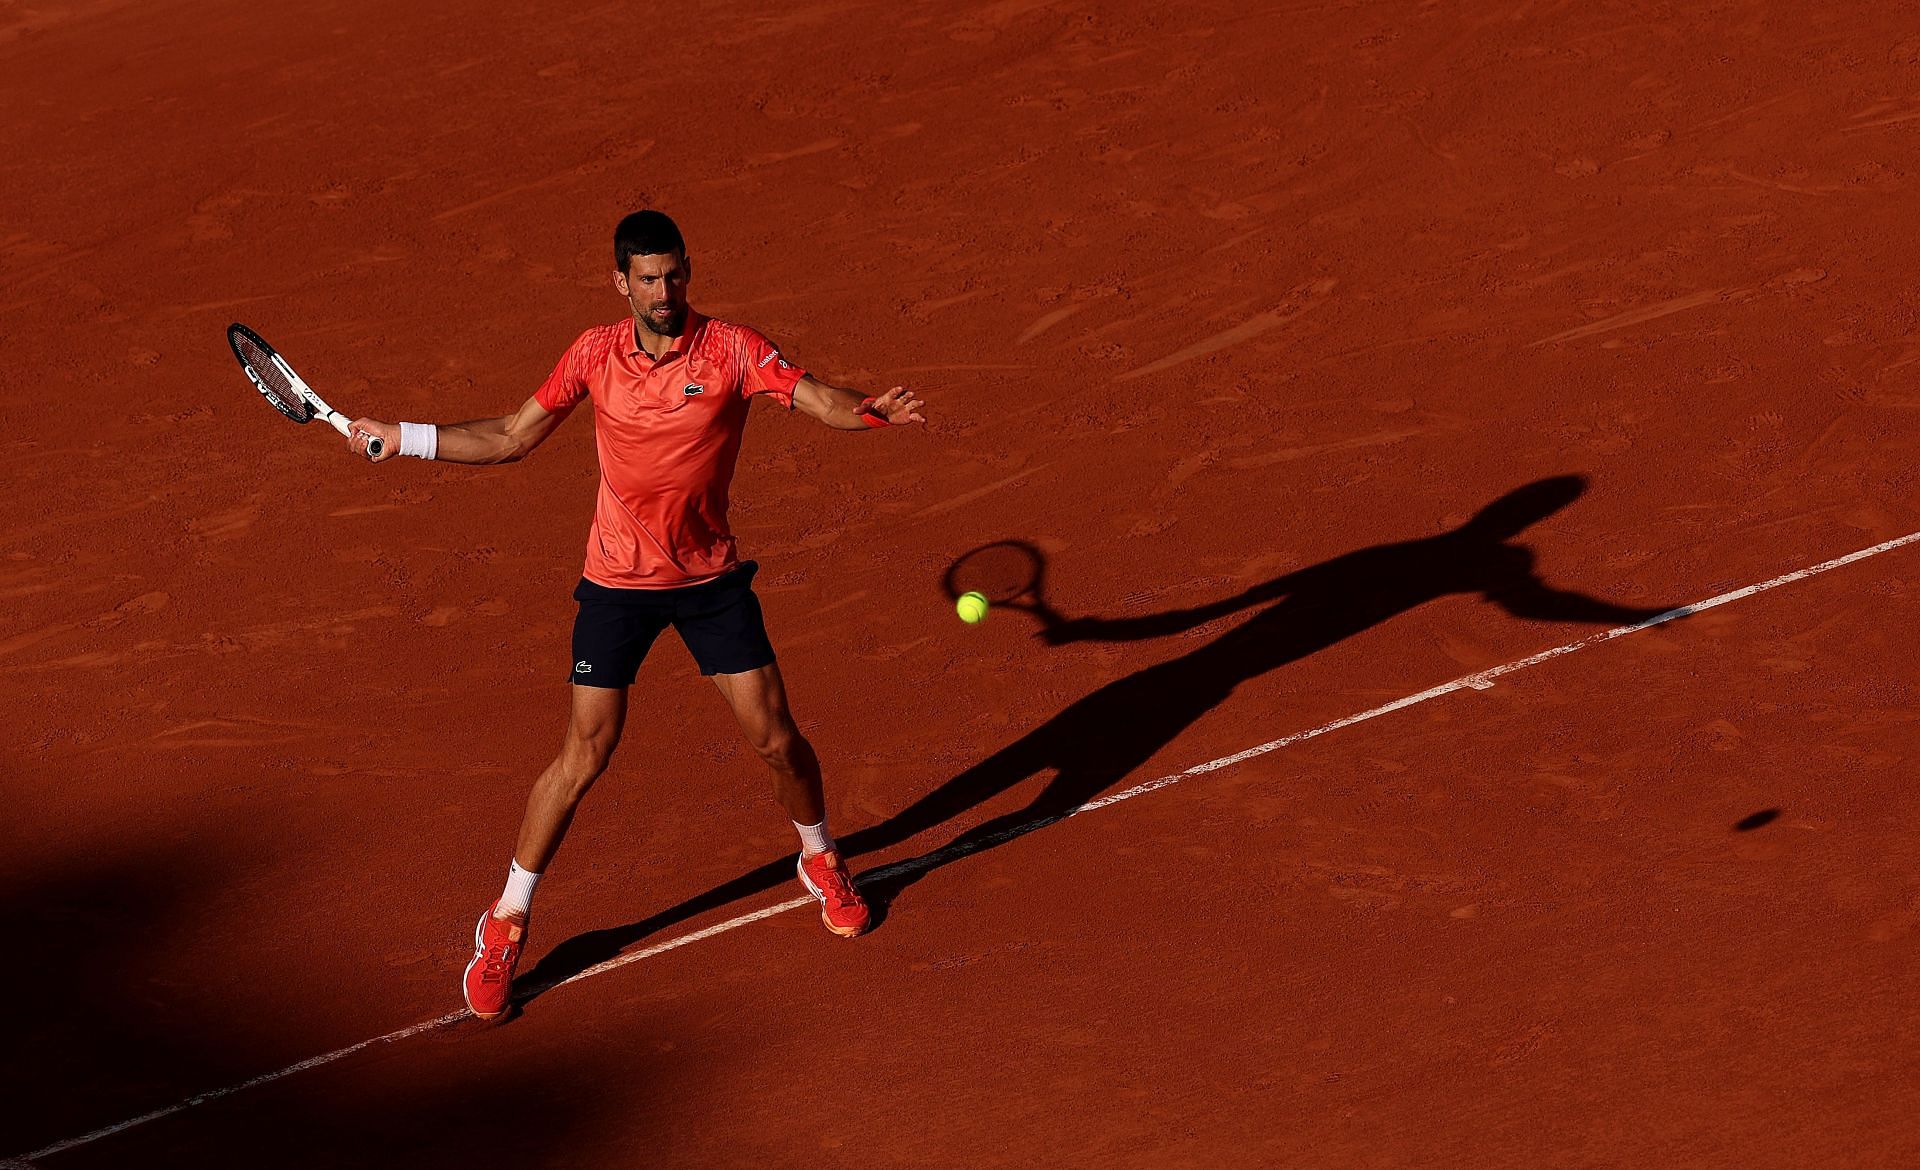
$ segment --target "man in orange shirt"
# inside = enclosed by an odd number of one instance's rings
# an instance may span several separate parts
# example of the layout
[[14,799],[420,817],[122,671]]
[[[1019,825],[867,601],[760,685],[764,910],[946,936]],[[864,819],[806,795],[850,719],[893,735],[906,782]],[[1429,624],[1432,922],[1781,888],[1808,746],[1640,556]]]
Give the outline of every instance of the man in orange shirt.
[[827,830],[819,761],[793,719],[751,582],[758,565],[740,561],[727,522],[728,493],[751,397],[762,395],[837,429],[855,431],[923,421],[921,401],[899,386],[874,398],[812,379],[751,327],[703,317],[686,300],[691,268],[679,230],[665,214],[644,210],[624,218],[616,229],[614,286],[628,302],[630,318],[588,330],[572,344],[543,386],[515,412],[498,418],[441,426],[359,419],[349,428],[349,449],[364,456],[372,436],[385,441],[376,463],[401,455],[472,464],[515,462],[543,442],[582,399],[592,398],[601,475],[574,626],[571,715],[561,750],[532,788],[503,894],[480,918],[464,980],[465,1000],[477,1017],[496,1018],[509,1007],[512,974],[522,952],[533,889],[556,851],[579,802],[605,767],[619,740],[636,671],[656,636],[671,624],[730,705],[746,737],[773,772],[775,793],[801,837],[798,878],[822,904],[823,923],[835,934],[855,938],[871,919]]

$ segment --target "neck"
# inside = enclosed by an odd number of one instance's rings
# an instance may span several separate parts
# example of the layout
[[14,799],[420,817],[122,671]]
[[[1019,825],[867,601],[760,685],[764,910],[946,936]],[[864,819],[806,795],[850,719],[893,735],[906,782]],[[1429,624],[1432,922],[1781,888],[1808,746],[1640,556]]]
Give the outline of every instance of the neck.
[[680,331],[670,335],[656,333],[643,324],[638,313],[633,316],[632,327],[635,338],[641,349],[651,357],[658,359],[683,334],[693,312],[689,309],[683,314]]

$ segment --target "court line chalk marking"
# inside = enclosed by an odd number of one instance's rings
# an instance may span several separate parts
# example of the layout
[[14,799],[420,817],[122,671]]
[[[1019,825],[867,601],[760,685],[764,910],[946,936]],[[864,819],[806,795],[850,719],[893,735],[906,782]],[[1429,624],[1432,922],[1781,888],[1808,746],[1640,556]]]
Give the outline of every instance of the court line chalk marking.
[[[926,870],[1069,818],[1114,805],[1341,729],[1464,690],[1490,690],[1496,679],[1587,648],[1822,574],[1920,541],[1919,531],[1839,557],[1664,612],[1634,624],[1617,627],[1424,690],[1363,711],[1083,803],[1063,813],[1025,823],[985,837],[959,841],[924,855],[887,865],[861,875],[863,883]],[[374,1047],[394,1043],[468,1019],[472,1013],[464,1009],[362,1041],[226,1087],[203,1092],[175,1104],[50,1145],[14,1159],[0,1159],[0,1169],[32,1163],[204,1104],[334,1062]],[[552,986],[559,987],[593,977],[816,902],[810,895],[771,905],[672,939],[606,960]]]

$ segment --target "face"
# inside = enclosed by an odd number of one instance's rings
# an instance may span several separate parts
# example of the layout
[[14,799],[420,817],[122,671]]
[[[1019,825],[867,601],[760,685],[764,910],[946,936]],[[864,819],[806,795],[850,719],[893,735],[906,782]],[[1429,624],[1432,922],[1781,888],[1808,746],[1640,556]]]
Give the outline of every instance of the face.
[[690,276],[690,263],[682,253],[636,255],[630,258],[627,272],[614,274],[614,286],[628,301],[636,320],[653,334],[668,336],[678,335],[684,323],[687,310],[686,292]]

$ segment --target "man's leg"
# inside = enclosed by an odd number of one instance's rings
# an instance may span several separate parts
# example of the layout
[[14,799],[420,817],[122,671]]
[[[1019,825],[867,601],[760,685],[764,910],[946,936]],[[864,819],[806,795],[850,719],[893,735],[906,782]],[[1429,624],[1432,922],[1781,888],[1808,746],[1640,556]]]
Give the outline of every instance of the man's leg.
[[822,777],[817,755],[791,717],[783,680],[776,662],[741,674],[716,674],[711,677],[727,700],[749,743],[769,767],[773,775],[774,795],[796,825],[811,826],[825,821]]
[[558,848],[578,804],[606,766],[620,738],[627,706],[627,688],[601,688],[574,684],[569,724],[559,753],[536,781],[529,797],[506,887],[500,899],[482,915],[475,932],[475,950],[463,977],[463,991],[470,1009],[482,1019],[501,1016],[509,1007],[512,977],[524,942],[532,890]]
[[626,688],[600,688],[575,684],[571,688],[573,693],[569,723],[560,751],[536,781],[529,796],[514,855],[514,862],[525,871],[541,875],[557,850],[581,799],[604,771],[621,735],[629,698]]
[[777,662],[747,672],[712,676],[732,709],[748,741],[772,771],[775,796],[793,822],[803,844],[798,869],[802,884],[823,903],[822,919],[830,931],[847,938],[863,933],[871,923],[869,910],[855,888],[827,830],[821,770],[816,753],[793,720]]

